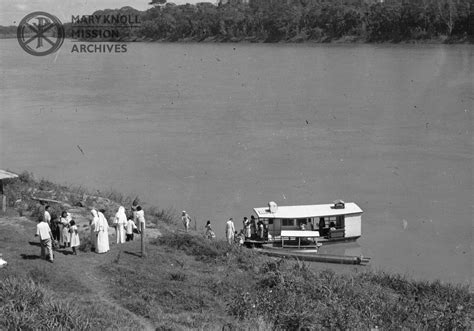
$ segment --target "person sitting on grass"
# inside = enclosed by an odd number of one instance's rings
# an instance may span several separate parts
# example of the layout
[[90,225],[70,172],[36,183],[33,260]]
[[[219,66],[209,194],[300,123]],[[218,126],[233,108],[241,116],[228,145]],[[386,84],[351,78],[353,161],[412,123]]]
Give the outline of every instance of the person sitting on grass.
[[49,256],[49,260],[52,264],[54,259],[53,255],[52,244],[52,235],[51,230],[48,224],[43,217],[42,219],[41,217],[39,224],[37,224],[37,230],[35,236],[39,236],[41,248],[41,258],[46,259],[45,249],[49,250],[48,251]]
[[80,245],[80,240],[79,236],[78,229],[77,225],[76,225],[74,220],[71,220],[70,223],[70,227],[69,232],[70,230],[71,239],[70,244],[72,248],[73,255],[77,255],[76,247],[79,247]]

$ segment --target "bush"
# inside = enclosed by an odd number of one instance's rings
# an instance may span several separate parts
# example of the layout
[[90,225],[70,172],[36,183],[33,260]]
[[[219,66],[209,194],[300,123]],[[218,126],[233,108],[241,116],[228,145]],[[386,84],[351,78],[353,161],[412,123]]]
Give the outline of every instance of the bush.
[[224,240],[207,240],[204,238],[189,234],[169,234],[158,238],[151,242],[152,244],[164,246],[184,251],[187,255],[192,255],[200,259],[214,259],[224,256],[232,250],[232,246],[228,245]]

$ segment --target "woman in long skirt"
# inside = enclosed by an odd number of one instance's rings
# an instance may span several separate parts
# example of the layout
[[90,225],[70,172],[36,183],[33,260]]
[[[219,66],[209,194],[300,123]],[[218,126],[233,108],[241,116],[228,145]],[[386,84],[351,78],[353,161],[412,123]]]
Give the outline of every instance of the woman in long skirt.
[[74,220],[71,220],[70,223],[71,244],[72,252],[73,250],[73,255],[77,255],[76,248],[78,248],[80,245],[80,240],[79,236],[78,229],[77,225],[76,225]]
[[69,223],[68,216],[66,211],[63,211],[60,220],[60,246],[63,247],[68,247],[70,243]]
[[109,228],[108,223],[103,213],[99,211],[98,214],[99,220],[97,226],[96,225],[95,231],[97,235],[97,241],[96,252],[99,253],[103,253],[108,252],[110,248],[109,249],[108,228]]
[[116,214],[114,219],[114,223],[116,231],[117,244],[124,243],[125,243],[125,226],[127,222],[127,217],[125,212],[125,208],[122,206],[120,206],[117,213]]
[[90,235],[91,245],[91,249],[95,251],[95,250],[97,246],[97,235],[95,231],[96,227],[98,226],[99,218],[97,210],[93,209],[91,211],[92,216],[93,216],[90,222]]

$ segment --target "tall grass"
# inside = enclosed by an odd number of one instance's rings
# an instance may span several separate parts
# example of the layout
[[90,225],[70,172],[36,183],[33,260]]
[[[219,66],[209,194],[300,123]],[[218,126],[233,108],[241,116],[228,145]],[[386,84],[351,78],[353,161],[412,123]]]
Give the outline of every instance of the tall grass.
[[49,295],[47,291],[41,285],[35,284],[31,279],[25,278],[9,277],[0,281],[0,317],[0,328],[12,330],[49,329],[70,329],[85,330],[90,328],[90,321],[89,317],[81,313],[81,310],[69,301],[63,301],[55,299]]
[[349,326],[356,329],[386,328],[387,329],[469,329],[472,321],[472,296],[466,288],[442,285],[438,282],[415,282],[400,276],[392,276],[385,274],[366,273],[354,275],[336,275],[333,271],[313,272],[303,264],[285,265],[276,266],[273,262],[261,270],[258,281],[254,285],[251,291],[243,290],[231,299],[228,308],[229,313],[243,319],[260,317],[274,324],[277,328],[294,330],[327,328],[332,329],[345,329]]

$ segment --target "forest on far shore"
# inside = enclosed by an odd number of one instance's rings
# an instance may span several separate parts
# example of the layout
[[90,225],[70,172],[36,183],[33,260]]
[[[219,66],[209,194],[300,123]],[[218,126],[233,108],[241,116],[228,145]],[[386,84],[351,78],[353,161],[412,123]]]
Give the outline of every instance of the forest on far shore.
[[[256,0],[245,1],[239,0],[220,1],[218,5],[207,2],[192,4],[178,5],[161,0],[151,0],[149,10],[139,11],[131,7],[124,7],[120,9],[108,9],[96,11],[93,15],[132,15],[140,18],[140,24],[132,26],[120,24],[110,24],[99,29],[113,29],[119,33],[104,37],[101,33],[89,33],[78,38],[77,29],[88,29],[83,23],[79,28],[70,23],[65,24],[66,36],[85,40],[104,41],[131,41],[150,40],[173,41],[203,41],[236,42],[240,41],[257,42],[329,42],[333,41],[350,42],[399,42],[408,41],[421,42],[435,40],[446,42],[473,42],[474,9],[469,0],[386,0],[382,2],[375,0]],[[0,31],[0,37],[4,31],[13,27],[2,27]]]

